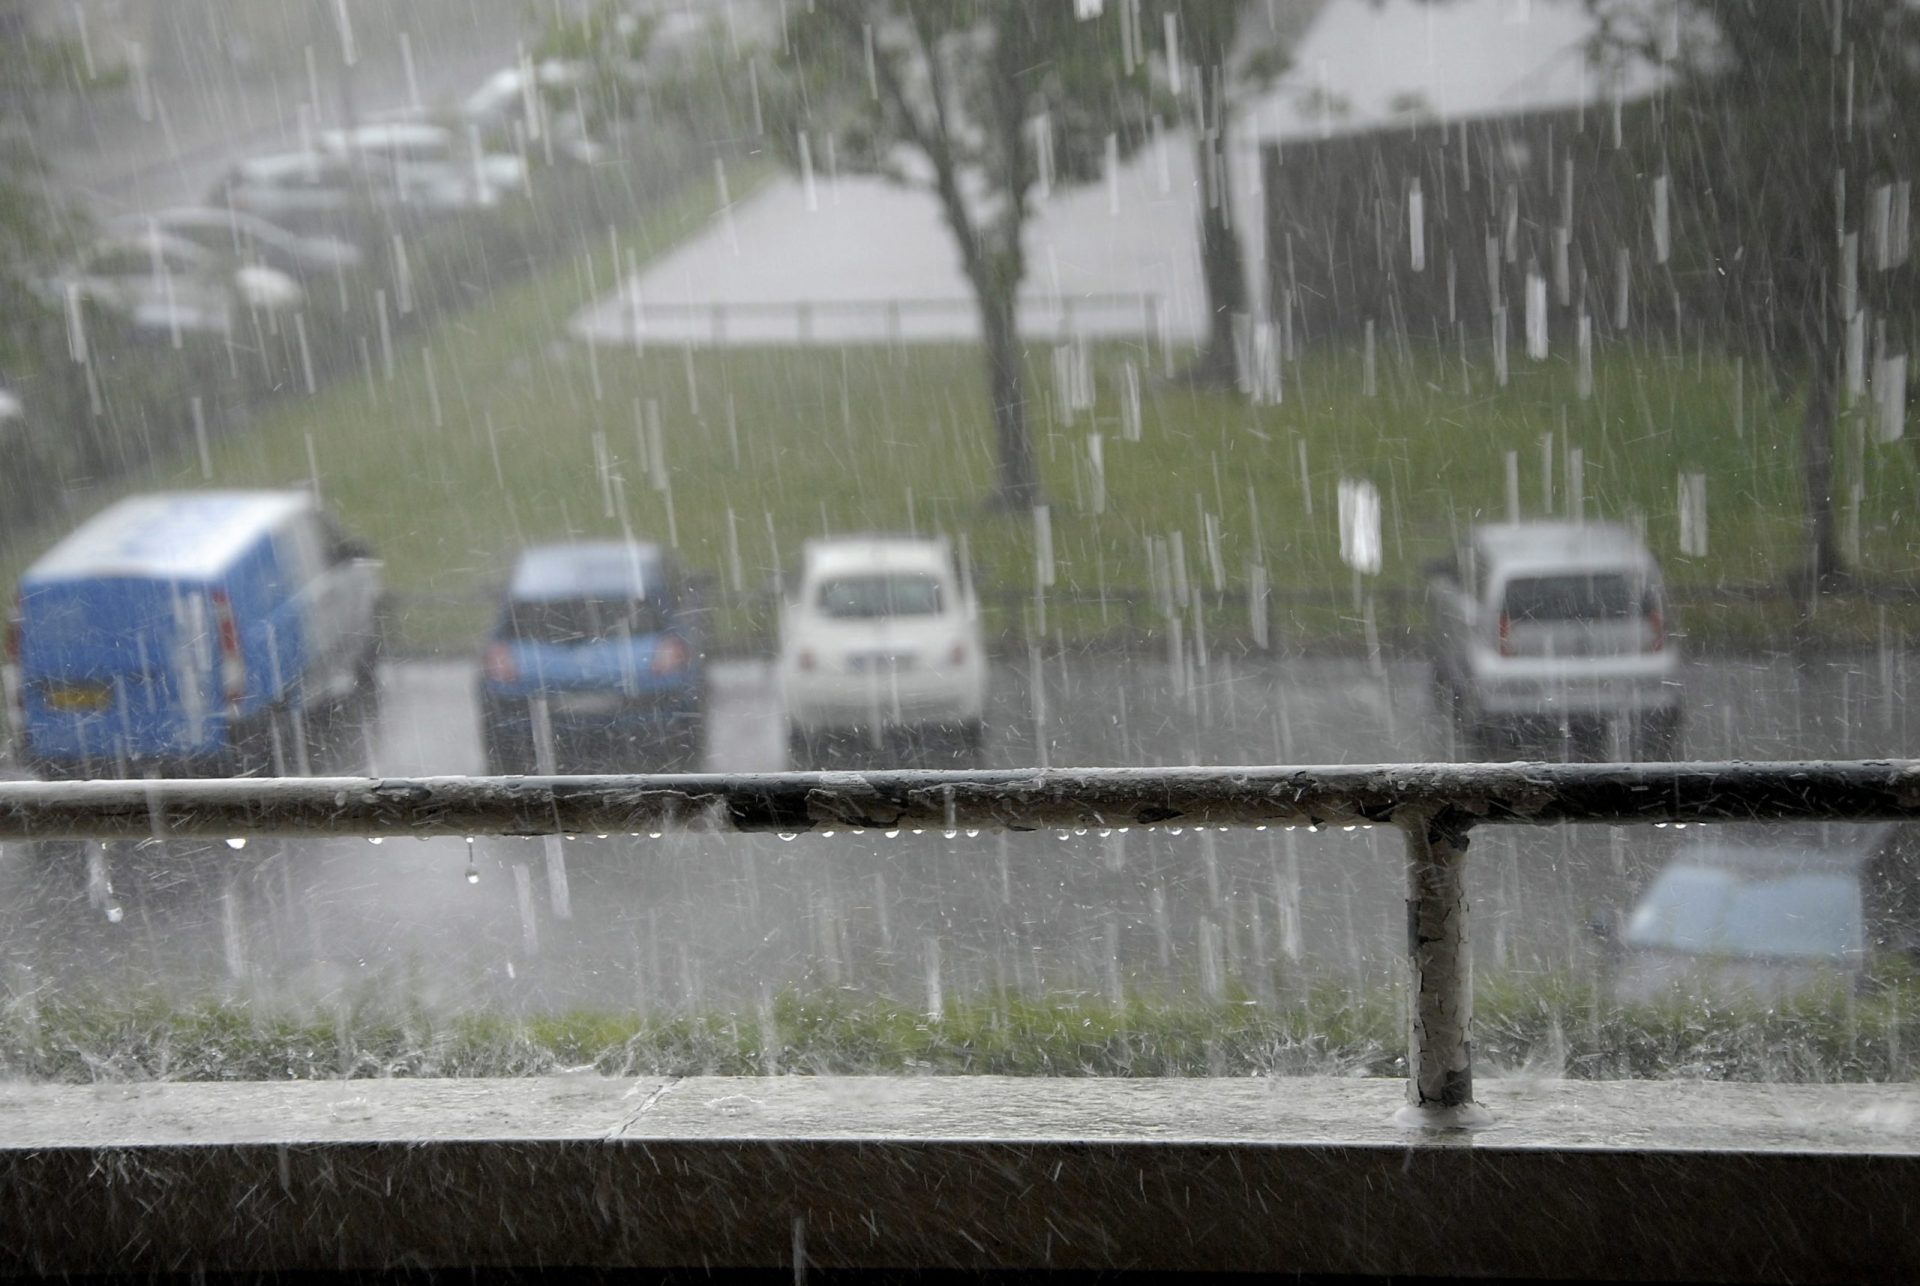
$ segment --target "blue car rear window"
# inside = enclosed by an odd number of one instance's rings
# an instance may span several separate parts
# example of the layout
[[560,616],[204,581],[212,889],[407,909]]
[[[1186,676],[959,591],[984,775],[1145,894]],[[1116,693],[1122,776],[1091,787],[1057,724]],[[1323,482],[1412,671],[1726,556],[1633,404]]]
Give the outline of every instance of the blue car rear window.
[[572,645],[634,637],[661,632],[669,627],[668,607],[656,599],[617,599],[592,597],[511,602],[498,630],[502,637],[545,644]]

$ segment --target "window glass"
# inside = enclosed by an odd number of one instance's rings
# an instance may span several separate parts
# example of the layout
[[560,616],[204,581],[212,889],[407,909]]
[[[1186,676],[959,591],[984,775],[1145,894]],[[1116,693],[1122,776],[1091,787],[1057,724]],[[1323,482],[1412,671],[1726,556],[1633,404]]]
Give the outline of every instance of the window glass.
[[1504,611],[1513,621],[1600,621],[1620,619],[1630,615],[1634,604],[1633,583],[1623,574],[1609,573],[1521,578],[1510,580],[1506,584]]
[[[340,777],[921,771],[1413,763],[1706,763],[1920,756],[1920,371],[1920,6],[1909,0],[999,0],[154,0],[0,4],[0,608],[20,598],[19,648],[0,647],[1,777]],[[724,834],[704,814],[636,834],[202,842],[158,832],[128,844],[0,847],[0,1073],[82,1080],[600,1071],[1400,1076],[1408,1043],[1407,853],[1390,825],[1224,830],[1142,808],[1046,832],[886,825],[827,796],[791,836]],[[1863,830],[1797,833],[1765,880],[1700,860],[1700,828],[1476,824],[1465,861],[1478,1074],[1908,1080],[1920,1064],[1920,854],[1865,864]],[[1688,974],[1653,1000],[1654,957],[1735,957],[1782,988],[1758,1004]],[[271,530],[288,594],[268,621],[219,572]],[[249,253],[211,216],[158,290],[146,219],[235,208]],[[206,601],[207,664],[187,654],[155,582]],[[1823,991],[1760,958],[1840,958]],[[36,588],[35,570],[86,565],[87,586]]]
[[944,597],[941,582],[934,578],[917,574],[879,574],[873,575],[832,577],[821,582],[816,595],[816,603],[822,615],[836,619],[872,619],[901,616],[937,615],[942,611]]

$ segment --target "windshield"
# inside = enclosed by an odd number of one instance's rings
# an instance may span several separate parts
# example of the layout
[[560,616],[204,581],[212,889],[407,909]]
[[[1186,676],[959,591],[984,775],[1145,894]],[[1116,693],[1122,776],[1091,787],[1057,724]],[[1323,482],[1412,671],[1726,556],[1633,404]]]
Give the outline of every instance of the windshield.
[[944,597],[941,582],[930,576],[907,573],[831,577],[820,583],[815,602],[821,614],[832,619],[857,620],[934,615],[942,613]]
[[1634,605],[1634,582],[1626,575],[1618,573],[1595,573],[1517,578],[1507,582],[1503,610],[1513,622],[1554,622],[1567,621],[1594,622],[1620,620],[1631,616]]
[[[1850,804],[1883,812],[1920,740],[1920,0],[0,0],[0,832],[44,783],[231,781],[234,800],[387,796],[379,781],[471,777],[534,831],[547,779],[622,775],[659,818],[566,834],[288,837],[269,826],[198,838],[140,816],[130,838],[0,839],[0,1078],[102,1082],[513,1074],[848,1076],[1024,1075],[1196,1077],[1285,1090],[1288,1077],[1405,1079],[1415,998],[1406,833],[1462,825],[1470,1054],[1483,1084],[1617,1077],[1912,1081],[1920,1064],[1920,944],[1907,898],[1883,914],[1817,871],[1843,838],[1774,840],[1811,858],[1791,879],[1659,873],[1704,838],[1649,818],[1704,799],[1763,814],[1809,795],[1668,787],[1667,764],[1868,760]],[[1629,918],[1633,943],[1674,952],[1828,958],[1867,942],[1872,987],[1732,1004],[1702,988],[1650,1007],[1612,969]],[[1465,798],[1346,802],[1258,830],[1189,806],[1180,783],[1285,769],[1243,798],[1306,799],[1327,766],[1457,765]],[[1577,784],[1495,807],[1476,783],[1544,763]],[[794,773],[797,805],[719,807],[709,777],[746,794]],[[901,823],[883,802],[893,788],[980,812]],[[1031,789],[1057,810],[1007,830],[993,804]],[[149,525],[89,527],[132,499]]]
[[669,623],[665,608],[657,599],[612,599],[592,597],[520,601],[510,604],[499,627],[499,637],[520,641],[560,645],[574,645],[628,638],[666,630]]
[[1838,960],[1863,949],[1862,912],[1858,881],[1845,872],[1782,872],[1757,874],[1719,867],[1675,865],[1662,874],[1634,910],[1623,937],[1629,945],[1706,956],[1769,957]]

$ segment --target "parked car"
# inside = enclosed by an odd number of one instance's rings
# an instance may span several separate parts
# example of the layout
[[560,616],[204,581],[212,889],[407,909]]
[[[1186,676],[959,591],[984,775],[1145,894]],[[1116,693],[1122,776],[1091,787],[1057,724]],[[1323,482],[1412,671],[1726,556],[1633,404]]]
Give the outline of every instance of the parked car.
[[556,156],[588,165],[605,159],[606,148],[588,135],[581,110],[569,108],[554,109],[551,98],[583,91],[587,73],[583,64],[550,58],[536,65],[505,67],[492,74],[460,104],[460,119],[475,129],[482,142],[496,147],[509,143],[515,150],[551,145]]
[[178,207],[149,213],[125,216],[110,223],[109,229],[122,235],[137,235],[150,230],[194,244],[207,251],[241,263],[263,265],[297,278],[358,268],[364,257],[359,247],[335,237],[294,233],[244,210],[207,207]]
[[88,247],[46,288],[49,296],[99,307],[124,317],[138,330],[171,334],[194,333],[227,334],[232,330],[236,314],[248,309],[269,310],[296,308],[304,299],[304,290],[291,276],[263,265],[240,263],[181,238],[152,229],[104,238]]
[[253,157],[239,162],[220,181],[208,196],[207,205],[245,211],[290,230],[354,240],[371,212],[398,199],[382,176],[370,173],[346,159],[312,150]]
[[1776,1000],[1826,982],[1859,983],[1876,957],[1920,958],[1920,826],[1831,823],[1812,826],[1719,826],[1679,851],[1642,893],[1623,922],[1602,914],[1592,926],[1610,949],[1612,992],[1626,1002],[1647,1002],[1675,992]]
[[581,763],[623,772],[696,764],[703,748],[705,703],[704,636],[706,610],[699,587],[660,546],[646,543],[586,542],[530,548],[519,557],[485,650],[478,697],[487,769],[495,775],[568,770]]
[[42,556],[23,575],[8,640],[20,757],[41,777],[120,776],[147,773],[274,774],[299,766],[306,724],[374,691],[382,565],[303,492],[183,492],[132,496],[98,514]]
[[1610,723],[1626,720],[1636,759],[1667,760],[1677,755],[1683,715],[1678,649],[1673,638],[1661,571],[1642,541],[1625,527],[1606,523],[1525,522],[1475,527],[1458,555],[1428,569],[1429,652],[1436,691],[1470,750],[1496,750],[1518,736],[1566,727],[1578,747],[1590,753],[1603,750]]
[[779,673],[793,759],[803,762],[814,758],[824,738],[851,733],[875,737],[897,730],[931,730],[957,734],[967,751],[977,753],[983,744],[987,670],[976,597],[958,572],[946,541],[920,538],[880,537],[810,540],[803,548],[801,569],[781,613]]
[[384,173],[404,199],[417,203],[430,200],[453,201],[455,192],[463,197],[461,209],[496,204],[501,194],[528,189],[529,177],[525,162],[516,154],[486,152],[480,145],[477,130],[470,130],[464,140],[446,127],[425,122],[395,121],[322,132],[316,139],[322,151]]

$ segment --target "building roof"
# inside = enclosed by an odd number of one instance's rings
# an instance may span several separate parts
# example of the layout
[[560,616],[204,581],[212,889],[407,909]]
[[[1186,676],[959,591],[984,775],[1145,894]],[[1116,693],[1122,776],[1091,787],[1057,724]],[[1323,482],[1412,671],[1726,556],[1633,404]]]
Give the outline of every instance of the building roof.
[[311,497],[300,491],[200,491],[144,494],[125,498],[88,520],[37,560],[22,577],[22,587],[84,578],[133,577],[191,580],[216,576],[261,535],[294,513],[311,507]]
[[1585,5],[1540,0],[1328,0],[1293,52],[1292,71],[1249,107],[1250,135],[1270,140],[1303,139],[1366,132],[1419,119],[1461,120],[1638,98],[1658,87],[1662,70],[1644,62],[1627,63],[1612,79],[1594,68],[1586,50],[1599,25]]

